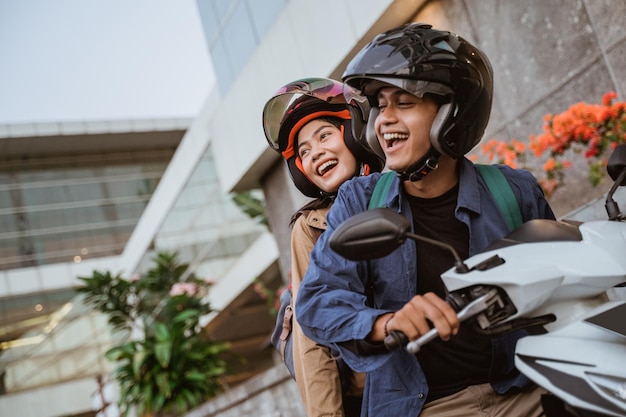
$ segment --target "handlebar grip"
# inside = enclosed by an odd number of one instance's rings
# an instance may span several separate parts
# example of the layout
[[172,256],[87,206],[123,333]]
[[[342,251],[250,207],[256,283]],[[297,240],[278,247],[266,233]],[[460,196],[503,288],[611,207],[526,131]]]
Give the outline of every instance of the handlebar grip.
[[408,337],[402,332],[396,330],[392,330],[389,335],[385,337],[384,341],[385,347],[389,350],[394,350],[403,347],[407,345],[409,341]]

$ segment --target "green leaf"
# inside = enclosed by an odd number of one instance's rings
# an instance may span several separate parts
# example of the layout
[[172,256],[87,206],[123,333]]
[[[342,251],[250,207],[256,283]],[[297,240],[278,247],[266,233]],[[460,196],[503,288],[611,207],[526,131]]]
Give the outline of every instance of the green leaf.
[[164,368],[168,368],[169,366],[172,354],[172,344],[168,341],[164,342],[159,342],[154,345],[154,352],[156,359],[160,365]]
[[157,385],[159,388],[159,392],[165,397],[169,398],[171,395],[171,390],[169,384],[168,375],[164,373],[159,373],[161,374],[156,375],[156,381]]
[[258,218],[261,224],[267,225],[269,224],[265,208],[264,201],[256,197],[249,191],[234,193],[231,197],[233,202],[245,213],[252,219]]
[[198,318],[199,314],[200,313],[196,310],[192,309],[188,309],[176,315],[173,320],[174,323],[178,323],[183,322],[191,318]]
[[189,371],[185,374],[186,379],[189,380],[193,381],[194,380],[199,381],[203,381],[206,379],[206,375],[194,369]]
[[157,340],[161,342],[170,340],[170,332],[168,328],[169,327],[162,323],[156,323],[155,327]]
[[153,406],[154,406],[153,410],[163,410],[165,404],[167,399],[165,395],[159,394],[157,394],[154,399]]
[[146,404],[142,402],[138,402],[137,405],[137,415],[142,416],[149,410],[146,410]]
[[181,395],[182,396],[177,396],[175,399],[175,408],[177,412],[177,413],[181,414],[185,412],[187,410],[188,406],[185,397]]
[[133,355],[132,364],[132,374],[133,378],[135,381],[140,380],[143,374],[142,372],[143,364],[144,366],[145,353],[138,351]]
[[181,396],[185,398],[190,407],[194,407],[198,405],[199,401],[199,397],[198,395],[194,395],[191,391],[187,389],[183,389],[181,392]]
[[154,408],[153,400],[154,402],[153,395],[153,390],[151,385],[145,385],[142,391],[143,399],[145,402],[146,411],[156,411],[158,410]]

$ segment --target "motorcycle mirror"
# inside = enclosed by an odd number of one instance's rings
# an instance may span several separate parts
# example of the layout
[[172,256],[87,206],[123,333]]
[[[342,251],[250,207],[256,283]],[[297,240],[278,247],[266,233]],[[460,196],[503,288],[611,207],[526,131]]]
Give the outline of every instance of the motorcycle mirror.
[[607,163],[607,171],[614,183],[608,193],[605,203],[605,208],[610,220],[622,220],[623,216],[618,204],[613,198],[613,196],[619,186],[623,186],[626,185],[626,144],[619,144],[614,150]]
[[[607,163],[607,171],[612,180],[616,181],[621,173],[626,170],[626,144],[619,144],[614,150],[612,154],[611,154]],[[619,186],[626,186],[626,178],[620,182]]]
[[456,251],[452,246],[445,243],[409,232],[410,228],[410,221],[403,216],[388,208],[376,208],[355,215],[343,222],[334,232],[329,241],[330,247],[340,255],[350,260],[359,261],[379,258],[388,255],[404,243],[407,237],[416,240],[423,241],[450,251],[455,259],[456,271],[460,273],[469,272],[469,268],[464,264]]
[[333,233],[329,242],[331,249],[347,259],[357,261],[380,258],[389,254],[399,247],[405,241],[410,225],[409,221],[403,216],[387,208],[378,208],[360,213],[344,221]]

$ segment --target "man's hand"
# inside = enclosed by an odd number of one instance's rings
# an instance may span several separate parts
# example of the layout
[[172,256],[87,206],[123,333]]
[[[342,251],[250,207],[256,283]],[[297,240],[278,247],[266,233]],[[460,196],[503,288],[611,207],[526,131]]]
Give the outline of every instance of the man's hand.
[[450,305],[433,293],[431,292],[422,295],[416,295],[398,311],[394,313],[389,313],[378,317],[374,324],[374,328],[370,336],[370,341],[383,341],[385,337],[385,330],[389,333],[394,330],[400,331],[406,335],[410,341],[415,340],[426,333],[431,329],[431,324],[437,329],[439,336],[442,340],[448,340],[451,335],[457,334],[460,324],[456,313]]

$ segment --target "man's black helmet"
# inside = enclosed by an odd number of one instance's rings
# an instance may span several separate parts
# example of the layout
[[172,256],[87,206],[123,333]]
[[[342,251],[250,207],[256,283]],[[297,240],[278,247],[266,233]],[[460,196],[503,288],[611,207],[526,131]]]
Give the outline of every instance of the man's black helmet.
[[[373,122],[369,108],[377,106],[377,91],[386,84],[396,86],[420,97],[427,92],[441,97],[441,106],[430,135],[432,144],[435,149],[456,159],[470,151],[481,139],[489,119],[492,104],[493,78],[491,65],[485,54],[461,37],[451,32],[433,29],[431,25],[415,23],[407,24],[378,35],[352,59],[342,77],[343,81],[350,88],[344,91],[347,101],[353,100],[359,104],[363,118],[371,122],[366,134],[355,132],[360,140],[367,139],[371,147],[376,149],[377,140],[371,127]],[[351,96],[355,90],[362,98]]]
[[351,124],[353,109],[346,101],[343,94],[344,87],[341,82],[325,78],[307,78],[294,81],[280,88],[266,103],[263,110],[263,128],[269,147],[282,155],[286,162],[293,181],[297,188],[305,195],[309,197],[318,197],[322,196],[322,191],[306,177],[300,160],[297,154],[297,145],[296,140],[299,130],[309,121],[322,117],[333,117],[344,121],[342,125],[344,142],[357,161],[357,165],[363,165],[366,173],[380,171],[383,166],[383,161],[353,137]]

